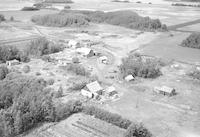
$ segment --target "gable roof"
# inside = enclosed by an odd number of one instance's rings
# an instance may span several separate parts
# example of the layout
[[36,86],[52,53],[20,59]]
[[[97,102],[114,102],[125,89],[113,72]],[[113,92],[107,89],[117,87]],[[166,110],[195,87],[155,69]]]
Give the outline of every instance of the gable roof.
[[93,82],[86,85],[86,86],[90,92],[94,92],[92,93],[99,91],[103,89],[97,81],[95,81]]

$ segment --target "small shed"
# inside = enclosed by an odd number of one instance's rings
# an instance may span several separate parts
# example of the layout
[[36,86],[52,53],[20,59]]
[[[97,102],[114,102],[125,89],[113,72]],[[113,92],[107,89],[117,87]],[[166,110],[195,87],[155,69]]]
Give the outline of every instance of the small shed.
[[125,80],[128,82],[133,81],[135,79],[133,75],[129,75],[125,77]]
[[68,46],[74,48],[80,47],[80,42],[74,40],[70,40],[68,43]]
[[89,98],[93,98],[93,93],[90,92],[86,90],[82,89],[81,92],[81,94],[85,97]]
[[99,59],[101,63],[107,64],[108,62],[108,58],[105,56],[101,56]]
[[76,52],[83,55],[83,56],[90,57],[95,55],[94,51],[92,49],[84,47],[80,48],[77,48]]
[[116,88],[113,86],[111,86],[106,89],[106,90],[109,96],[113,96],[113,95],[117,94]]
[[154,88],[154,92],[165,95],[170,96],[172,96],[176,94],[175,89],[170,87],[164,86],[160,87],[156,87]]
[[103,89],[97,81],[95,81],[86,85],[87,89],[92,93],[98,93],[98,92],[103,90]]
[[18,60],[14,59],[15,60],[6,61],[6,65],[10,66],[19,65],[20,63]]

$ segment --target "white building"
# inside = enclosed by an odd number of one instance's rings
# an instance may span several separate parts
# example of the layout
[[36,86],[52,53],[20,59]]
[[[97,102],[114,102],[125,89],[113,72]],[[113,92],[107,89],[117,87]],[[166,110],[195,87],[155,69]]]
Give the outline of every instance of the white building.
[[18,60],[14,59],[15,60],[6,61],[6,65],[10,66],[19,65],[20,63]]
[[107,64],[108,62],[108,58],[105,56],[101,56],[99,59],[101,63]]
[[163,87],[156,87],[154,88],[154,92],[158,93],[159,94],[167,95],[168,96],[172,96],[176,94],[175,90],[176,89],[165,86],[161,86]]
[[129,75],[125,77],[125,79],[127,82],[132,81],[136,78],[133,77],[133,75]]
[[91,57],[89,56],[94,56],[95,54],[93,50],[89,48],[83,47],[79,48],[78,49],[77,47],[76,52],[84,56]]
[[90,92],[86,90],[82,89],[81,92],[82,95],[88,98],[93,98],[93,93]]
[[95,81],[93,82],[86,85],[86,86],[89,91],[94,94],[98,92],[98,91],[102,91],[103,89],[97,81]]

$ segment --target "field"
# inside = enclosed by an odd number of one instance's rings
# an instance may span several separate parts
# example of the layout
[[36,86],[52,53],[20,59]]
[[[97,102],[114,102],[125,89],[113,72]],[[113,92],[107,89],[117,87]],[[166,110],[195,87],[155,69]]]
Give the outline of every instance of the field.
[[[94,104],[109,111],[117,113],[133,121],[141,122],[157,137],[200,137],[200,81],[193,79],[186,74],[193,68],[200,66],[200,50],[183,47],[178,45],[193,32],[200,32],[199,28],[200,24],[200,8],[170,6],[175,1],[163,0],[141,0],[142,3],[136,3],[138,0],[130,0],[130,3],[111,2],[110,0],[72,0],[75,2],[70,5],[73,10],[100,10],[105,11],[132,10],[142,16],[149,16],[152,18],[158,18],[169,27],[169,31],[165,32],[148,32],[130,29],[122,27],[110,25],[104,23],[100,24],[92,23],[88,26],[80,27],[49,27],[39,26],[30,21],[31,17],[36,15],[57,14],[60,10],[44,9],[38,11],[11,11],[8,3],[0,2],[0,13],[5,15],[7,21],[0,23],[0,44],[5,46],[10,45],[17,45],[22,51],[28,42],[40,36],[43,36],[55,43],[63,44],[66,50],[50,55],[50,56],[58,61],[52,62],[47,62],[40,59],[33,59],[28,63],[22,63],[10,68],[18,70],[25,75],[34,76],[40,72],[40,77],[46,80],[50,79],[54,79],[55,83],[51,86],[56,92],[61,85],[64,89],[64,93],[63,97],[56,100],[65,103],[71,99],[77,99],[87,101],[88,104]],[[51,136],[56,137],[123,137],[124,130],[102,121],[83,114],[75,114],[69,118],[58,123],[47,124],[32,131],[24,137],[47,137]],[[59,60],[66,62],[71,63],[74,56],[80,58],[80,64],[90,71],[92,75],[97,76],[103,87],[114,86],[119,93],[119,97],[115,100],[99,101],[86,99],[81,95],[79,91],[69,91],[70,83],[69,81],[74,78],[78,79],[81,77],[66,73],[60,69]],[[165,66],[161,68],[163,75],[155,79],[147,79],[137,78],[132,82],[126,82],[119,77],[118,73],[122,58],[126,57],[129,52],[136,52],[149,57],[157,57],[167,62]],[[98,56],[87,58],[76,53],[74,48],[68,47],[68,40],[75,40],[97,52],[102,56],[107,56],[109,61],[108,65],[101,63]],[[153,91],[153,87],[165,85],[176,89],[177,95],[172,97],[155,94]],[[31,69],[30,73],[24,74],[22,69],[25,65],[29,65]],[[15,3],[12,9],[16,10],[17,7],[25,5]],[[12,15],[15,21],[8,21]],[[147,3],[152,2],[152,4]]]
[[50,137],[48,136],[57,137],[75,137],[79,136],[84,137],[95,137],[93,136],[100,137],[107,137],[111,136],[118,137],[122,137],[125,130],[121,129],[117,127],[102,121],[94,118],[90,116],[83,114],[76,114],[61,122],[51,126],[48,128],[42,130],[40,129],[34,133],[32,133],[24,137],[35,137],[33,136],[42,137]]

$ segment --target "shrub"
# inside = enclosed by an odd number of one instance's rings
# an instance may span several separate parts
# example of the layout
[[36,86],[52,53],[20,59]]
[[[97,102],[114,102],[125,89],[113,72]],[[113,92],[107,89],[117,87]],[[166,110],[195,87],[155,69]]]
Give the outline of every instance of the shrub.
[[121,128],[127,129],[131,124],[132,122],[130,120],[122,118],[121,116],[117,114],[111,113],[102,109],[98,108],[94,106],[84,106],[83,109],[83,113],[87,114],[88,115],[94,116],[94,117],[107,122],[117,126]]
[[72,63],[79,63],[79,58],[75,57],[73,58],[72,59]]
[[69,64],[66,66],[66,70],[73,73],[77,75],[85,76],[89,76],[90,74],[82,65],[78,64]]
[[14,21],[14,17],[12,15],[10,18],[10,21]]
[[200,49],[200,33],[194,33],[192,34],[184,40],[182,41],[181,46],[186,47],[195,48]]
[[0,22],[5,21],[6,20],[4,16],[5,15],[0,14]]
[[126,58],[122,59],[122,64],[120,66],[120,70],[123,77],[128,76],[126,75],[131,75],[146,78],[155,78],[161,75],[161,72],[159,67],[160,62],[156,60],[152,59],[145,59],[145,60],[139,55],[131,54]]
[[20,10],[25,11],[34,11],[39,10],[39,8],[33,7],[25,7]]
[[42,74],[40,72],[36,72],[36,76],[40,76]]
[[199,70],[195,68],[196,69],[194,69],[190,72],[187,74],[189,76],[195,79],[196,79],[200,80],[200,70]]
[[67,118],[72,115],[72,114],[77,113],[82,111],[82,103],[80,101],[72,100],[67,103],[65,104],[60,104],[57,106],[56,107],[56,121],[59,121]]
[[86,16],[79,14],[48,14],[50,15],[36,16],[32,17],[32,22],[33,22],[39,25],[49,26],[56,27],[64,27],[69,26],[69,27],[73,26],[78,27],[83,26],[87,26],[88,24],[88,20]]
[[35,40],[31,41],[29,45],[27,45],[27,49],[26,50],[27,54],[32,55],[38,57],[42,56],[43,55],[47,55],[53,53],[59,52],[59,51],[63,50],[63,47],[60,45],[56,45],[50,42],[45,38],[43,37],[41,37]]
[[47,80],[47,82],[48,85],[52,85],[56,82],[55,81],[54,79],[51,79]]
[[2,65],[0,67],[0,80],[3,80],[5,77],[6,79],[6,77],[9,72],[8,68],[6,66]]
[[30,66],[26,65],[25,65],[22,70],[24,73],[29,73],[30,71]]
[[55,95],[55,98],[59,98],[63,96],[63,89],[61,85]]
[[130,125],[126,132],[125,133],[124,137],[152,137],[152,134],[147,130],[149,129],[146,129],[141,123],[139,124],[134,124]]

